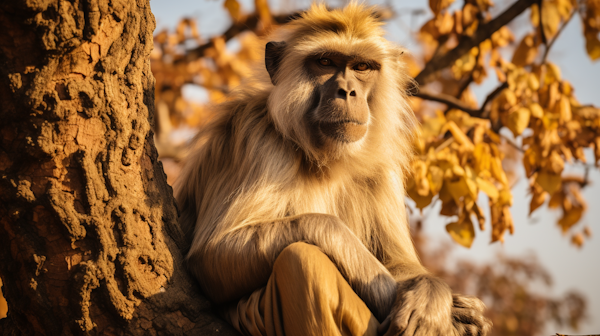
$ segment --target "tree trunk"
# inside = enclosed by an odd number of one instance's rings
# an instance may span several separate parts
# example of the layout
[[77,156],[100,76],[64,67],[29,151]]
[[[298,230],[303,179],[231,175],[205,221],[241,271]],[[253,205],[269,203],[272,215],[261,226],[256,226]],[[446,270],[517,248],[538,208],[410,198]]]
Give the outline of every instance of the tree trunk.
[[181,251],[186,243],[179,227],[171,188],[167,183],[153,143],[154,82],[148,57],[153,46],[152,33],[155,24],[148,0],[11,0],[0,3],[0,186],[0,275],[3,285],[2,290],[8,303],[8,316],[0,321],[0,335],[157,334],[233,335],[232,329],[213,315],[210,303],[199,294],[198,287],[183,267]]

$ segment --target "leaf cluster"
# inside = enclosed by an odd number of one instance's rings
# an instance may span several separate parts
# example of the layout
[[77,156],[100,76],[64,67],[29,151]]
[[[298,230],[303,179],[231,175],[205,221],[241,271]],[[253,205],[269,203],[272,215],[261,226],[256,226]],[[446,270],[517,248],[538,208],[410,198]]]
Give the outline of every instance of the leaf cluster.
[[[510,210],[513,200],[508,176],[515,176],[518,166],[503,164],[507,143],[519,152],[531,193],[530,214],[547,202],[549,208],[563,210],[558,223],[564,234],[580,221],[587,207],[580,189],[588,185],[587,177],[568,176],[563,173],[566,164],[583,164],[588,169],[585,149],[593,150],[595,167],[600,161],[600,110],[592,106],[582,106],[575,97],[572,85],[561,77],[561,68],[547,60],[548,51],[564,27],[578,11],[582,13],[585,33],[590,31],[600,16],[596,2],[586,1],[580,4],[570,0],[545,0],[531,6],[530,17],[532,32],[525,35],[515,48],[510,61],[502,57],[515,39],[508,26],[503,26],[478,45],[454,61],[451,67],[437,77],[437,81],[443,85],[441,94],[417,94],[414,104],[422,118],[422,128],[415,145],[418,156],[413,163],[413,179],[408,182],[408,195],[415,201],[417,208],[424,209],[436,200],[442,201],[441,215],[456,218],[446,228],[452,238],[464,247],[470,247],[475,237],[474,221],[484,231],[486,219],[477,201],[481,192],[487,196],[491,223],[491,242],[503,241],[505,232],[513,233],[514,225]],[[451,13],[447,8],[453,1],[431,0],[430,7],[435,16],[418,31],[424,46],[423,63],[443,58],[463,40],[476,33],[478,25],[485,24],[490,20],[489,8],[494,5],[489,1],[465,1],[462,8]],[[481,84],[492,70],[501,85],[489,95],[480,109],[470,90],[471,85]],[[447,103],[448,108],[445,112],[437,111],[432,117],[430,105],[422,104],[421,98]],[[583,232],[573,233],[571,241],[580,247],[591,231],[586,227]],[[515,139],[521,139],[521,146],[501,133],[502,128],[509,129]],[[590,58],[597,59],[592,49],[587,47]]]

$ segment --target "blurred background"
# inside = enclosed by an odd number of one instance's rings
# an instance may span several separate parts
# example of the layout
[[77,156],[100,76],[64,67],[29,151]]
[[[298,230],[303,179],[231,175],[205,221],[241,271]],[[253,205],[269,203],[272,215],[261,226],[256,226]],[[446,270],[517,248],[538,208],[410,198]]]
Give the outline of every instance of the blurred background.
[[[522,12],[494,34],[427,81],[411,103],[423,126],[415,147],[418,155],[409,187],[412,233],[426,266],[446,278],[455,290],[483,297],[494,323],[494,335],[600,334],[600,242],[593,234],[600,231],[600,174],[596,164],[600,155],[600,110],[600,63],[592,61],[600,56],[600,1],[544,0]],[[174,183],[186,154],[185,146],[211,117],[210,105],[224,101],[228,92],[244,81],[255,62],[261,63],[260,48],[264,48],[265,35],[311,5],[309,0],[150,0],[157,23],[151,67],[156,78],[156,144],[170,183]],[[415,1],[392,0],[367,2],[379,6],[377,13],[385,23],[386,38],[407,48],[413,56],[408,60],[410,75],[417,76],[432,60],[443,56],[501,14],[507,12],[516,1],[463,0]],[[328,1],[331,8],[344,6],[346,1]]]

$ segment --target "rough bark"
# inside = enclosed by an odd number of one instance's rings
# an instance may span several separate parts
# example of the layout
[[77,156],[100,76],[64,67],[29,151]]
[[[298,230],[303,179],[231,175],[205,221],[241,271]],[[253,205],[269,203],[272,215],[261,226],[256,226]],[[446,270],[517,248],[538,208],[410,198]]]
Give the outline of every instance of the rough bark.
[[231,328],[212,314],[213,307],[199,293],[196,285],[183,268],[181,253],[185,240],[179,227],[171,189],[167,183],[153,143],[154,85],[148,57],[153,45],[152,34],[155,25],[148,0],[21,0],[0,2],[0,185],[0,275],[9,309],[7,318],[0,320],[0,335],[46,335],[113,334],[137,335],[172,334],[233,335]]

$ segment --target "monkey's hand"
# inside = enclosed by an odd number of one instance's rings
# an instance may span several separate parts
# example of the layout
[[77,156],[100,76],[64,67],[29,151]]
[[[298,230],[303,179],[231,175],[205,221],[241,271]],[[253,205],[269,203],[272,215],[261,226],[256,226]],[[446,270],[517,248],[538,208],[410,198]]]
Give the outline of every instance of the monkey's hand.
[[458,335],[481,336],[486,335],[491,331],[492,325],[491,321],[483,315],[485,308],[485,306],[482,301],[475,297],[471,296],[457,294],[453,294],[453,302],[452,313],[453,323]]
[[483,316],[485,305],[475,297],[456,294],[452,294],[450,289],[446,283],[439,279],[428,275],[422,275],[398,284],[396,301],[390,314],[379,327],[379,334],[386,336],[439,336],[443,335],[454,336],[486,336],[491,329],[491,322]]
[[457,336],[458,334],[453,324],[453,297],[449,286],[441,280],[435,277],[427,275],[421,275],[414,278],[398,283],[396,301],[390,314],[379,327],[379,334],[386,336]]

